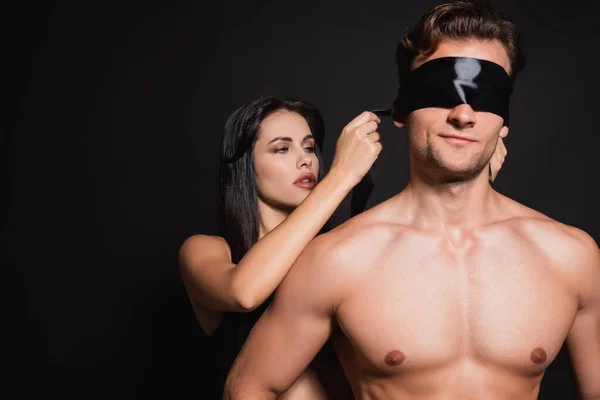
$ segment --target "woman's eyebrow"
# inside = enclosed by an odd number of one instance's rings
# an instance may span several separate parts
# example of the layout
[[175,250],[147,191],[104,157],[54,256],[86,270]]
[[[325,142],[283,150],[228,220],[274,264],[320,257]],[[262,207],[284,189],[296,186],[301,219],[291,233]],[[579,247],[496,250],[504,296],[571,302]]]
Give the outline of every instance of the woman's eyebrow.
[[268,144],[270,144],[279,140],[290,142],[294,141],[289,137],[285,137],[279,136],[281,137],[277,137],[271,140]]
[[[289,137],[286,137],[280,136],[271,140],[268,144],[281,140],[282,141],[293,142],[293,139]],[[313,135],[309,134],[302,139],[302,142],[304,142],[311,139],[314,139]]]

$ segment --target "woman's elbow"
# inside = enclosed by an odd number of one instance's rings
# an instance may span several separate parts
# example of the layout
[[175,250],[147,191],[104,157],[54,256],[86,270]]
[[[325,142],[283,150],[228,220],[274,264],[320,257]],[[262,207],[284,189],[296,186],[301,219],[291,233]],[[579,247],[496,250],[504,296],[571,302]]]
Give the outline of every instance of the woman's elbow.
[[245,282],[240,282],[240,280],[233,277],[231,283],[231,292],[238,312],[251,312],[255,310],[263,301],[258,301],[257,297],[251,287]]

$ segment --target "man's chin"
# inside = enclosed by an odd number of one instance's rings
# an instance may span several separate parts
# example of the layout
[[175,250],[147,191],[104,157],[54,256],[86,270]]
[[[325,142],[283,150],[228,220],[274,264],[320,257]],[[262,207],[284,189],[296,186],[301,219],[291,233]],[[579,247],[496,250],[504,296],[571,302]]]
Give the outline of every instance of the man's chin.
[[439,174],[445,178],[444,180],[461,181],[473,180],[481,174],[485,166],[469,164],[469,165],[454,163],[440,163],[438,170]]

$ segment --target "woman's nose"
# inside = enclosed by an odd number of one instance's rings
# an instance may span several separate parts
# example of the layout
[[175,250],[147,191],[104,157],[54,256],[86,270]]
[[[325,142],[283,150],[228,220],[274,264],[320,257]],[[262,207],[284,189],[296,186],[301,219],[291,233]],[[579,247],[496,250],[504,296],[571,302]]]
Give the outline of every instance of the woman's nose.
[[306,167],[310,168],[312,165],[312,158],[309,152],[308,154],[304,149],[301,149],[302,153],[298,156],[297,164],[297,168],[300,169],[304,167]]

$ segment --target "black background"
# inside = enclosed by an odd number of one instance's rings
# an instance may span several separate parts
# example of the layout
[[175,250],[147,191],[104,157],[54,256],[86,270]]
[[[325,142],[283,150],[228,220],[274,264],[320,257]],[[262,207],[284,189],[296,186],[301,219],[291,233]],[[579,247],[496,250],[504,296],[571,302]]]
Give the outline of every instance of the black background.
[[[2,6],[4,107],[2,112],[3,192],[3,270],[8,272],[4,293],[5,381],[25,395],[57,393],[69,398],[217,398],[210,384],[213,377],[200,333],[179,277],[176,252],[183,241],[194,233],[216,234],[216,166],[222,129],[228,115],[237,107],[261,95],[304,98],[316,105],[326,118],[325,158],[330,162],[337,135],[344,125],[363,110],[389,107],[396,90],[394,51],[401,34],[431,2],[372,1],[364,2],[326,1],[280,2],[231,1],[214,4],[195,2],[28,2]],[[511,108],[511,131],[505,142],[510,153],[495,186],[502,193],[553,218],[587,231],[597,242],[600,237],[598,182],[598,112],[597,7],[593,1],[548,2],[507,0],[495,2],[524,33],[528,63],[516,83]],[[380,128],[384,150],[374,168],[375,186],[368,207],[399,192],[408,179],[408,157],[403,133],[388,122]],[[562,351],[543,379],[540,399],[576,399],[567,355]],[[349,217],[349,202],[347,198],[331,219],[334,226]]]

